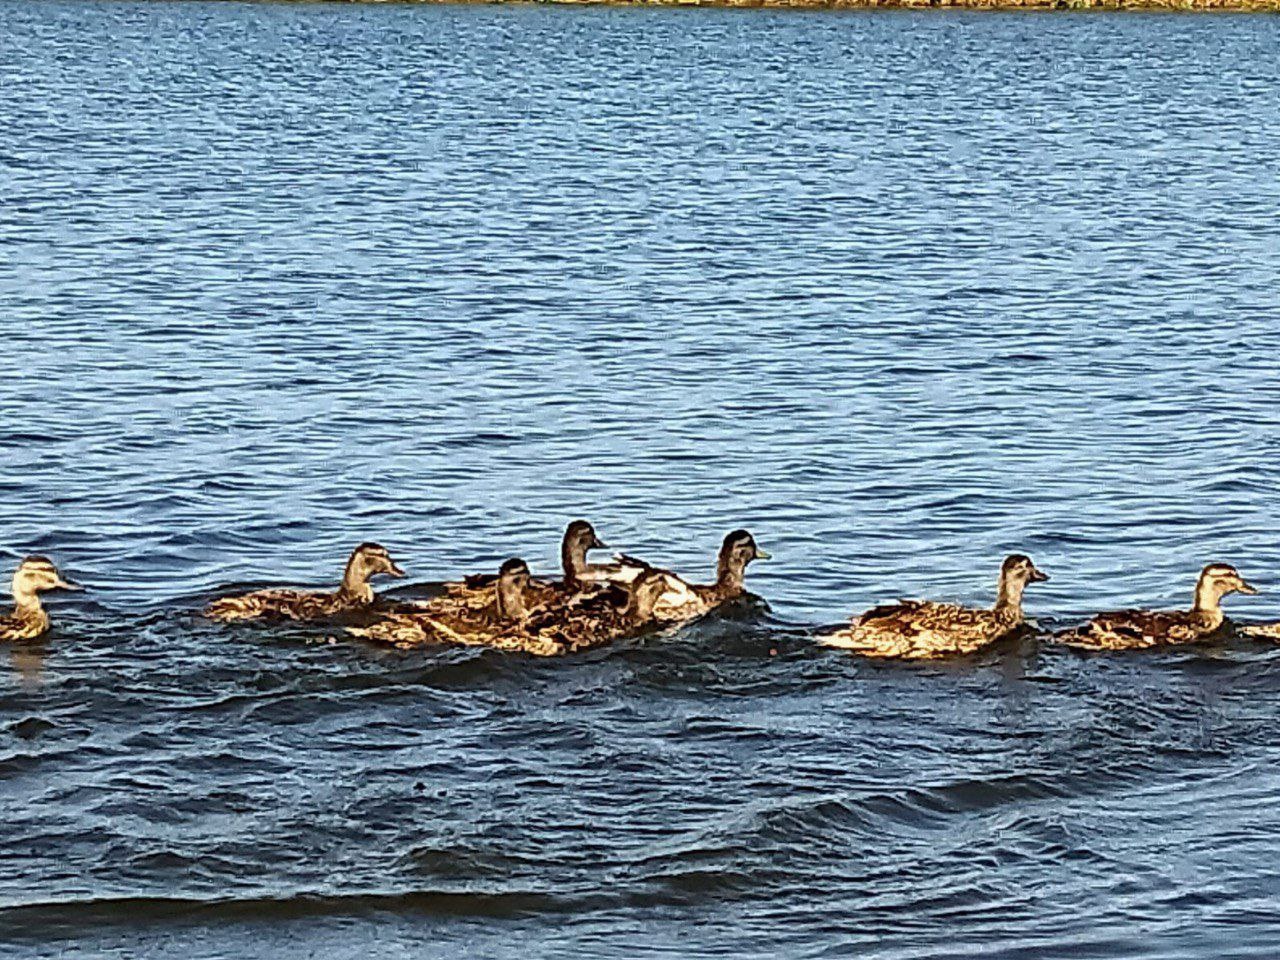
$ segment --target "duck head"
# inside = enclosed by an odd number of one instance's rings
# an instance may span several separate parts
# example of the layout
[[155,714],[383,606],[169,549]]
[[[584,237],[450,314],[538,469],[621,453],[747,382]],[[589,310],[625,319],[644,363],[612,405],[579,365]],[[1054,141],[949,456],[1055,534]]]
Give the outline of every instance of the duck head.
[[525,561],[519,557],[506,560],[499,569],[497,585],[497,613],[500,620],[519,622],[523,620],[527,613],[524,597],[524,592],[531,579],[531,573]]
[[354,550],[347,564],[342,583],[342,592],[367,602],[373,602],[373,592],[370,582],[376,576],[384,575],[396,578],[403,578],[406,574],[391,558],[386,548],[376,543],[363,543]]
[[572,582],[579,582],[587,567],[587,554],[590,549],[607,549],[607,545],[599,539],[593,527],[588,521],[580,519],[572,522],[568,525],[562,543],[561,559],[565,580]]
[[1219,611],[1221,598],[1236,592],[1248,595],[1258,594],[1257,589],[1246,581],[1233,566],[1223,563],[1211,563],[1204,568],[1197,583],[1194,610],[1212,613]]
[[1030,583],[1047,581],[1049,577],[1037,568],[1028,556],[1020,554],[1015,554],[1007,557],[1003,562],[1000,573],[996,606],[996,610],[1013,610],[1021,617],[1022,597],[1026,586]]
[[14,575],[12,582],[12,592],[16,605],[20,608],[39,604],[38,594],[55,590],[81,590],[80,586],[64,579],[56,567],[48,558],[41,556],[30,556],[23,560]]
[[747,530],[739,529],[728,534],[725,538],[718,556],[717,571],[717,585],[726,597],[737,596],[743,592],[746,566],[753,560],[769,560],[771,555],[759,548],[751,534]]

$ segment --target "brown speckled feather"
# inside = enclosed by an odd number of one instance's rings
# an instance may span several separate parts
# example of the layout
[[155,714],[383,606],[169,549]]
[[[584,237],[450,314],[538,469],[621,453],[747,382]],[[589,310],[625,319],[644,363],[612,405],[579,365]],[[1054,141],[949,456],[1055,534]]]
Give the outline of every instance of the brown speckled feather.
[[0,617],[0,639],[5,641],[34,639],[42,635],[49,629],[50,619],[43,609],[17,610]]
[[[443,584],[443,594],[426,602],[426,606],[440,602],[438,609],[484,611],[492,608],[496,602],[497,592],[497,575],[470,575],[461,580]],[[560,581],[550,581],[532,578],[524,590],[525,602],[530,608],[550,602],[556,595],[575,592]]]
[[375,602],[375,594],[370,582],[374,577],[385,576],[401,578],[406,575],[392,559],[386,547],[367,541],[357,546],[348,559],[339,588],[335,592],[307,591],[285,588],[271,588],[215,600],[206,607],[205,616],[218,621],[241,621],[258,619],[304,621],[329,619],[343,613],[364,609]]
[[525,633],[556,644],[565,652],[575,652],[601,646],[636,632],[644,626],[631,618],[627,612],[629,597],[625,589],[615,585],[595,593],[559,598],[531,612],[521,629]]
[[1021,619],[1011,612],[986,610],[928,601],[906,600],[875,608],[855,618],[846,629],[823,638],[824,644],[853,650],[865,656],[880,658],[929,659],[973,653],[1005,637],[1020,626]]
[[1267,624],[1258,624],[1245,626],[1240,628],[1240,632],[1244,635],[1260,639],[1280,640],[1280,623],[1269,623]]
[[260,619],[307,621],[330,618],[342,612],[367,606],[366,602],[337,593],[310,592],[291,589],[266,589],[242,595],[214,600],[206,609],[206,615],[212,619],[227,622]]
[[496,612],[496,602],[486,609],[473,608],[468,598],[459,603],[455,597],[443,605],[432,600],[415,611],[389,614],[370,626],[348,628],[349,634],[403,648],[439,643],[483,646],[505,651],[518,651],[537,656],[556,656],[596,647],[638,631],[643,626],[629,619],[626,613],[628,595],[623,588],[613,587],[590,593],[555,593],[548,603],[534,609],[519,624],[499,621]]
[[1144,649],[1162,645],[1193,643],[1207,639],[1216,633],[1221,624],[1206,614],[1196,611],[1149,611],[1134,609],[1099,614],[1083,627],[1058,634],[1056,640],[1067,645],[1083,649],[1106,650]]

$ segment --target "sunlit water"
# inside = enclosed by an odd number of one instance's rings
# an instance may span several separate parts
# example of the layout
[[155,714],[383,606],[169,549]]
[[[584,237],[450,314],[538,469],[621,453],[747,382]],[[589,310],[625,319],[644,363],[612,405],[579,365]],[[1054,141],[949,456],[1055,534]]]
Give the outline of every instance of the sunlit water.
[[[1025,550],[1054,578],[1029,594],[1029,611],[1050,626],[1117,603],[1184,604],[1205,561],[1232,560],[1265,594],[1230,601],[1242,618],[1280,617],[1280,381],[1280,117],[1275,88],[1280,21],[1267,17],[1071,16],[311,5],[49,3],[0,1],[0,550],[49,553],[93,592],[53,601],[57,627],[44,643],[0,646],[12,667],[0,684],[0,952],[45,956],[624,956],[1273,958],[1280,935],[1280,649],[1243,643],[1164,654],[1084,657],[1028,643],[956,665],[903,669],[813,650],[807,631],[899,594],[989,602],[1001,555]],[[746,525],[776,558],[749,573],[773,613],[698,625],[674,637],[551,663],[465,651],[387,652],[302,631],[211,628],[194,614],[216,590],[251,582],[331,584],[354,542],[383,541],[419,582],[488,569],[513,553],[551,569],[564,523],[581,514],[614,545],[703,577],[726,530]]]

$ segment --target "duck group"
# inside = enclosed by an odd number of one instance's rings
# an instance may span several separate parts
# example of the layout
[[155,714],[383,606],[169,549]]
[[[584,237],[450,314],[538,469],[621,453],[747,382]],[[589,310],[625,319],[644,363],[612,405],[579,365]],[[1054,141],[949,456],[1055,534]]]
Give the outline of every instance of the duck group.
[[[401,579],[407,575],[383,545],[363,542],[352,551],[336,589],[318,592],[281,586],[221,597],[208,604],[203,615],[217,622],[286,622],[326,624],[367,642],[401,648],[446,645],[485,647],[546,657],[560,656],[678,627],[755,596],[745,589],[748,565],[770,558],[747,529],[734,530],[725,536],[716,557],[714,580],[703,584],[621,552],[605,563],[592,560],[589,553],[607,548],[590,522],[575,519],[563,533],[559,576],[536,576],[522,558],[510,557],[490,571],[470,574],[441,584],[428,599],[403,599],[374,592],[373,580],[383,577]],[[1024,554],[1012,554],[1002,562],[993,606],[980,608],[932,600],[906,599],[872,608],[851,618],[846,626],[814,633],[817,644],[878,660],[934,660],[973,654],[1013,636],[1035,634],[1050,642],[1083,650],[1120,651],[1198,643],[1236,632],[1257,638],[1280,640],[1280,623],[1234,626],[1221,605],[1227,595],[1259,592],[1229,563],[1210,563],[1199,573],[1190,609],[1169,611],[1135,608],[1099,613],[1082,623],[1055,633],[1044,633],[1024,615],[1024,590],[1049,578]],[[12,579],[13,610],[0,615],[0,642],[37,639],[51,628],[40,595],[53,591],[78,590],[46,556],[22,559]]]

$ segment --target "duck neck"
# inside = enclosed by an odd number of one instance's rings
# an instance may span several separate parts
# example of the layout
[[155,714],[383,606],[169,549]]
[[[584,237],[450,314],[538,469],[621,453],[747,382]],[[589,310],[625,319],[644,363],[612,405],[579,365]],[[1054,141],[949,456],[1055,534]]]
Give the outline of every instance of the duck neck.
[[40,617],[43,613],[43,609],[39,594],[22,583],[15,577],[12,587],[12,594],[15,605],[15,612],[21,617]]
[[1021,621],[1023,617],[1022,601],[1025,584],[1019,580],[1002,575],[999,582],[997,598],[994,608],[995,612],[1010,620]]
[[718,559],[716,584],[717,592],[724,598],[733,598],[742,595],[745,591],[745,564],[735,561],[730,557],[723,556]]
[[519,583],[506,579],[500,578],[497,587],[497,613],[500,620],[518,622],[523,620],[527,613],[522,587]]
[[368,604],[374,600],[374,593],[367,574],[358,556],[353,556],[348,562],[338,594],[342,598],[349,601]]
[[581,583],[588,566],[587,559],[587,546],[580,540],[573,540],[566,538],[562,545],[561,555],[563,572],[565,581],[572,585]]
[[1207,617],[1217,626],[1223,622],[1224,616],[1221,606],[1222,593],[1207,578],[1203,577],[1197,584],[1192,612]]

